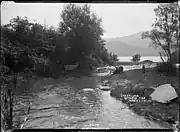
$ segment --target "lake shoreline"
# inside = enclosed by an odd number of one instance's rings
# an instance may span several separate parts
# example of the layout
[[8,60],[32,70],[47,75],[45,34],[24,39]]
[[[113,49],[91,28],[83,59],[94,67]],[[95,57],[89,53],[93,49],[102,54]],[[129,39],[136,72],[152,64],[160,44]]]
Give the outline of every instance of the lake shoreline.
[[[161,56],[141,56],[140,61],[150,60],[157,63],[158,62],[162,62],[161,58],[159,57]],[[117,57],[119,61],[120,62],[131,62],[132,56],[119,56]],[[165,60],[166,60],[166,59],[165,58]]]

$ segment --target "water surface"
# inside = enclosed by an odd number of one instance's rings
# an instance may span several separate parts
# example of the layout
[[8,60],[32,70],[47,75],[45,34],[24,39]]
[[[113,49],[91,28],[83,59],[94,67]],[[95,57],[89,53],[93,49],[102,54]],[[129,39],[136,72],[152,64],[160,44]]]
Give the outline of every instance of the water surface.
[[27,121],[24,126],[24,128],[72,128],[76,129],[85,128],[89,129],[98,128],[118,129],[129,128],[162,128],[157,124],[153,122],[147,120],[143,117],[137,115],[127,108],[127,106],[120,101],[110,96],[110,91],[103,91],[99,89],[100,76],[104,76],[106,74],[97,74],[90,77],[86,77],[63,79],[50,80],[46,79],[43,88],[45,90],[35,94],[38,95],[32,99],[32,103],[30,112],[29,117]]
[[[139,61],[150,60],[154,62],[162,62],[161,58],[159,57],[161,56],[141,56],[141,60]],[[125,61],[130,62],[132,58],[132,56],[121,56],[123,57],[118,57],[119,61]]]

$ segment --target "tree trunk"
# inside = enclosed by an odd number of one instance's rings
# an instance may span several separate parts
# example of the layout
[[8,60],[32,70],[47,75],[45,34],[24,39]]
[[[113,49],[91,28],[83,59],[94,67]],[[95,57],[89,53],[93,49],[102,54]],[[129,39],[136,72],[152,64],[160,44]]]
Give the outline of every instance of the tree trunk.
[[12,96],[12,92],[9,88],[8,90],[9,104],[9,115],[8,124],[8,128],[11,129],[13,128],[13,103]]
[[171,52],[169,47],[167,51],[168,53],[168,62],[172,62],[172,57]]
[[13,82],[14,86],[14,90],[16,90],[17,86],[17,81],[18,73],[14,73],[13,77],[14,76]]
[[163,62],[165,62],[162,56],[161,52],[159,52],[160,57]]
[[169,54],[168,49],[163,49],[163,51],[164,51],[167,58],[167,62],[169,62],[170,58]]

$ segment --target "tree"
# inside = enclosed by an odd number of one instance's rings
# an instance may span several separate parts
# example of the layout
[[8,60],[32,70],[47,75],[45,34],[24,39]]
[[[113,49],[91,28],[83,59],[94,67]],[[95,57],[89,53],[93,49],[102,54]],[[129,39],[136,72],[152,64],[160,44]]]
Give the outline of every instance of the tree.
[[118,61],[118,58],[116,54],[113,54],[112,56],[114,61]]
[[[5,25],[4,28],[7,28],[11,30],[11,32],[15,33],[14,34],[11,39],[8,40],[10,40],[12,44],[19,43],[20,43],[24,45],[28,45],[29,40],[28,39],[29,32],[32,25],[33,24],[29,22],[27,18],[28,17],[22,18],[18,16],[15,18],[11,19],[9,24]],[[6,37],[6,34],[5,35]]]
[[58,61],[62,63],[60,64],[66,64],[70,61],[69,59],[73,57],[71,55],[71,57],[69,56],[68,41],[66,37],[59,35],[57,36],[53,39],[53,43],[55,44],[55,49],[53,53],[51,58],[53,62],[57,62]]
[[92,55],[93,51],[93,50],[98,44],[100,39],[103,34],[103,30],[101,26],[101,24],[102,20],[95,15],[95,13],[91,12],[90,7],[90,6],[86,4],[82,6],[78,6],[73,4],[67,4],[61,14],[62,21],[59,24],[59,31],[66,37],[68,42],[67,43],[65,46],[70,48],[69,54],[73,57],[72,60],[73,61],[79,62],[84,61],[88,58],[87,57]]
[[132,61],[140,61],[141,55],[139,54],[134,54],[136,55],[132,56]]
[[[3,52],[2,58],[4,59],[4,63],[3,65],[9,68],[10,72],[10,73],[14,73],[14,84],[16,84],[18,73],[22,72],[26,72],[26,69],[32,70],[33,67],[34,69],[34,64],[40,62],[40,58],[44,58],[43,57],[39,57],[39,54],[43,54],[43,56],[47,56],[45,57],[51,56],[52,50],[52,48],[49,48],[47,43],[50,39],[46,37],[46,33],[44,30],[43,26],[37,23],[32,23],[26,18],[17,17],[12,19],[8,25],[1,26],[2,36],[1,40],[3,43],[1,47],[2,48],[1,52]],[[14,85],[15,87],[16,89],[16,85]]]
[[178,31],[179,27],[179,15],[180,11],[177,2],[173,3],[165,4],[161,4],[153,11],[155,11],[156,17],[155,21],[152,25],[153,29],[150,31],[145,32],[142,34],[142,38],[145,39],[150,39],[152,43],[150,44],[153,46],[159,50],[160,57],[162,58],[163,61],[163,56],[165,56],[167,57],[167,61],[170,62],[172,61],[172,54],[177,51],[179,44],[178,40],[180,37],[180,35]]

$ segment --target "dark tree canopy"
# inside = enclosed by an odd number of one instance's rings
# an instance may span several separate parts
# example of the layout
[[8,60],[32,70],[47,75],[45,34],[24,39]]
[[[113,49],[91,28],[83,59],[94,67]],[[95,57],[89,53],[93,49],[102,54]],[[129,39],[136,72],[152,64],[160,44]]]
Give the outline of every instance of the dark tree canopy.
[[88,57],[90,62],[94,60],[92,57],[96,57],[97,60],[98,56],[97,58],[98,55],[102,60],[107,62],[111,60],[112,62],[113,57],[108,53],[104,46],[105,42],[101,37],[103,34],[103,29],[101,24],[102,20],[102,19],[98,17],[95,13],[90,10],[90,6],[86,4],[82,6],[80,6],[73,4],[69,4],[64,7],[64,9],[61,14],[62,21],[59,24],[59,28],[60,34],[65,37],[63,38],[61,37],[59,42],[56,48],[56,51],[61,51],[61,53],[66,54],[66,56],[72,56],[71,59],[61,58],[59,52],[56,55],[60,57],[59,59],[62,61],[64,60],[67,63],[79,63],[82,61],[87,60]]
[[[1,26],[3,44],[1,50],[1,58],[5,57],[4,58],[5,65],[15,72],[20,72],[27,68],[34,70],[34,69],[39,70],[47,69],[47,64],[49,69],[53,69],[51,64],[58,63],[62,65],[78,63],[82,68],[90,65],[97,66],[103,64],[113,64],[117,60],[117,56],[109,53],[105,47],[105,41],[101,37],[103,34],[103,29],[101,24],[102,20],[94,13],[90,10],[90,6],[86,4],[82,6],[78,6],[74,4],[67,4],[61,13],[61,17],[62,21],[60,21],[58,29],[53,27],[43,26],[41,24],[32,22],[27,19],[27,17],[23,18],[19,17],[13,18],[8,24]],[[40,67],[44,66],[44,68],[34,68],[36,67]]]

